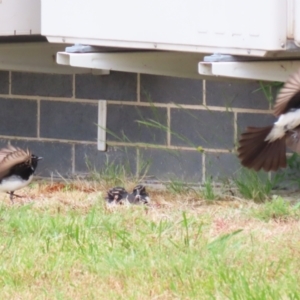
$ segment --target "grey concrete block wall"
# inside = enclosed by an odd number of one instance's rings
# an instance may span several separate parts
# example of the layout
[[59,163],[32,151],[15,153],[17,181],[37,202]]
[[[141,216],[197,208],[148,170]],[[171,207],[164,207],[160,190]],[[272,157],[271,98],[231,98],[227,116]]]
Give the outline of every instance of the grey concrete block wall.
[[11,88],[12,94],[19,95],[31,95],[42,96],[65,97],[72,97],[72,76],[68,75],[65,75],[45,74],[29,73],[21,72],[12,72],[11,77]]
[[148,170],[148,174],[160,179],[165,180],[174,180],[174,179],[193,182],[201,182],[202,178],[202,154],[196,151],[165,149],[149,148],[147,149],[141,149],[139,157],[141,161],[149,166]]
[[[107,120],[108,138],[113,141],[119,141],[137,143],[142,143],[166,145],[166,141],[167,137],[165,128],[167,125],[167,109],[160,107],[149,107],[134,105],[129,106],[117,104],[109,104],[107,111]],[[156,123],[161,125],[161,128],[153,127]],[[108,132],[114,133],[112,135]],[[144,125],[149,123],[149,125]]]
[[210,81],[206,81],[206,99],[207,105],[212,105],[228,107],[260,109],[269,109],[269,104],[265,95],[261,90],[261,86],[257,83],[252,81],[237,82],[232,82]]
[[172,132],[171,143],[175,146],[187,146],[187,142],[196,147],[199,146],[207,148],[221,148],[232,149],[234,145],[234,113],[227,111],[214,111],[206,109],[205,110],[201,110],[177,108],[171,108],[171,128]]
[[96,146],[91,144],[90,145],[78,144],[75,147],[75,173],[80,173],[103,169],[110,167],[110,163],[116,165],[116,170],[120,166],[119,170],[123,168],[127,172],[132,174],[136,174],[137,170],[137,165],[136,161],[137,155],[137,150],[135,147],[109,146],[106,152],[98,151]]
[[37,133],[37,116],[38,112],[37,101],[30,99],[24,99],[4,98],[0,97],[0,135],[7,135],[27,137],[36,137]]
[[9,72],[7,71],[0,71],[0,94],[8,94],[9,92]]
[[40,137],[58,139],[85,141],[92,141],[96,142],[97,138],[97,126],[96,126],[98,118],[97,113],[97,104],[87,103],[80,103],[43,100],[40,103]]
[[160,76],[141,74],[140,80],[141,90],[141,101],[147,102],[168,103],[188,104],[201,105],[202,103],[202,97],[203,85],[201,80]]
[[77,98],[90,99],[98,99],[128,101],[137,101],[137,74],[132,73],[116,72],[111,72],[109,76],[97,76],[84,74],[82,75],[77,75],[75,79],[75,92]]
[[[178,178],[187,181],[200,182],[209,177],[218,180],[236,175],[237,171],[241,168],[235,153],[235,149],[239,133],[248,126],[265,126],[274,119],[270,114],[270,105],[258,82],[241,81],[237,82],[187,79],[121,72],[112,72],[108,75],[64,75],[15,72],[8,71],[0,71],[0,147],[10,142],[14,145],[31,148],[36,154],[44,157],[44,161],[40,164],[38,174],[42,176],[70,176],[80,173],[88,173],[90,168],[100,170],[106,167],[108,163],[123,166],[133,174],[142,174],[147,168],[150,178],[165,180]],[[107,152],[97,151],[98,100],[107,100],[108,105],[107,124]]]

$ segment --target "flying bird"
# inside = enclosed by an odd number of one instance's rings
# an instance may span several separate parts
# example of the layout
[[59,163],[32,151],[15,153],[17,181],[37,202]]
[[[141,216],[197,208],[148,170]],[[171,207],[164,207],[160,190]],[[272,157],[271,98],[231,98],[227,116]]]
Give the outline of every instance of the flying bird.
[[274,124],[264,127],[248,127],[246,132],[242,133],[241,137],[239,141],[238,156],[243,166],[258,171],[262,169],[266,171],[275,171],[281,168],[285,168],[287,164],[286,153],[286,147],[290,148],[292,151],[300,153],[300,69],[290,76],[277,96],[273,113],[278,119]]
[[13,203],[13,197],[16,196],[14,192],[28,185],[31,181],[38,164],[38,161],[43,157],[39,157],[33,154],[28,150],[23,150],[19,148],[8,145],[7,148],[0,149],[0,191],[8,193],[10,197],[11,202]]

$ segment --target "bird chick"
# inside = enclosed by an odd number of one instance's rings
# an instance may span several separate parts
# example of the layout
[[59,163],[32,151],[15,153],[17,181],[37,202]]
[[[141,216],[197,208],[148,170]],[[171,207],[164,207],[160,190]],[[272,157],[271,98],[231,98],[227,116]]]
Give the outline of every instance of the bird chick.
[[115,205],[120,204],[118,205],[127,204],[148,204],[150,203],[150,199],[145,187],[146,186],[140,185],[138,185],[134,187],[133,192],[129,194],[123,187],[116,187],[109,189],[109,190],[105,199],[108,205]]
[[114,187],[110,189],[109,190],[105,199],[107,203],[107,204],[112,205],[120,204],[124,204],[124,201],[126,201],[128,194],[128,192],[122,187]]
[[136,204],[150,204],[151,201],[149,196],[146,190],[145,186],[141,185],[136,185],[138,186],[135,186],[132,193],[127,196],[129,203]]

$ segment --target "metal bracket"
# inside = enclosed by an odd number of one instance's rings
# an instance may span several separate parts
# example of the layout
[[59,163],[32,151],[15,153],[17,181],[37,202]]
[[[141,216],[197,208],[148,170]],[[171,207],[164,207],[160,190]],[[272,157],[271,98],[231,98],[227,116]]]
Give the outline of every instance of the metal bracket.
[[198,70],[199,74],[209,76],[216,76],[232,78],[246,79],[268,81],[274,81],[285,82],[289,76],[300,68],[300,60],[295,60],[291,61],[287,60],[280,61],[239,61],[217,62],[200,62],[198,65]]
[[105,100],[99,100],[98,105],[98,133],[97,146],[98,150],[102,151],[106,151],[106,133],[107,113],[107,101]]
[[89,68],[73,68],[69,66],[58,65],[55,60],[55,56],[57,52],[63,50],[66,45],[58,44],[52,44],[45,42],[34,42],[30,43],[12,43],[0,44],[0,70],[22,71],[27,72],[35,72],[52,73],[63,74],[86,73],[90,73],[93,71]]
[[[130,52],[127,51],[123,52],[113,52],[81,53],[58,52],[56,58],[57,64],[66,65],[74,67],[79,67],[104,70],[112,70],[117,71],[141,73],[159,75],[182,77],[201,79],[205,78],[197,73],[197,64],[203,60],[204,55],[197,53],[172,52],[162,51],[138,51]],[[84,46],[70,49],[72,51],[85,51],[94,50],[94,47],[90,48]]]

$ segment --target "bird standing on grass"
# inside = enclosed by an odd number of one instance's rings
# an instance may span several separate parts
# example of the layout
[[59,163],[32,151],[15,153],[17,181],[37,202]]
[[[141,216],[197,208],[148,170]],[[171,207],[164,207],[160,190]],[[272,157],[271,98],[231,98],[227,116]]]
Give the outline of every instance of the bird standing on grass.
[[266,171],[274,171],[286,167],[287,163],[286,156],[286,146],[290,148],[292,151],[300,153],[300,68],[298,71],[290,76],[277,96],[274,108],[274,115],[279,118],[274,124],[269,126],[260,128],[256,127],[248,127],[246,131],[241,136],[239,141],[238,156],[243,166],[258,171],[262,169]]
[[28,150],[23,150],[19,148],[8,145],[7,148],[0,149],[0,191],[6,192],[10,195],[10,199],[13,204],[13,196],[21,197],[13,194],[15,191],[24,187],[28,185],[31,181],[34,173],[37,167],[38,161],[43,158],[38,156],[34,155]]

